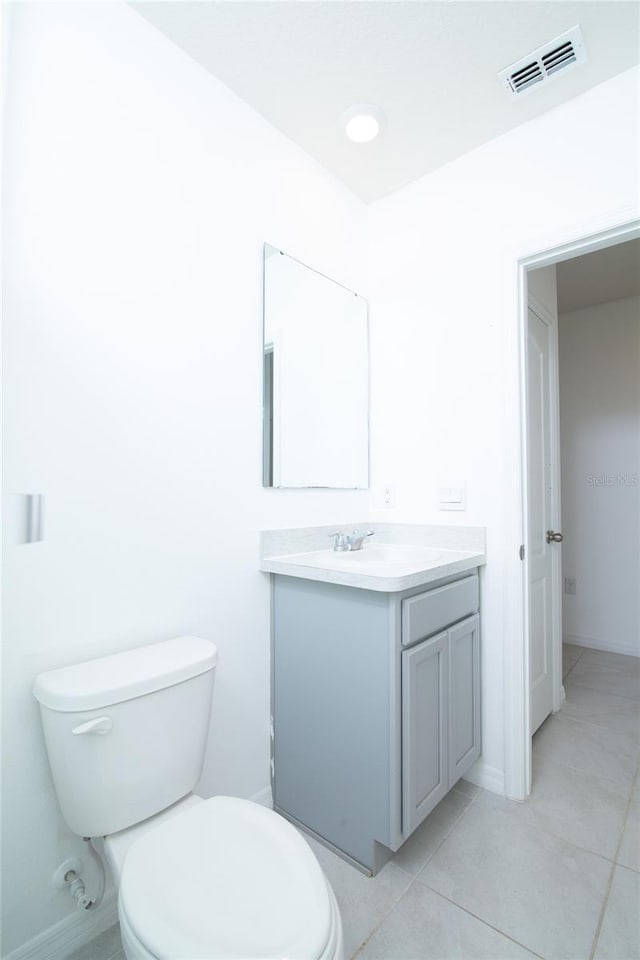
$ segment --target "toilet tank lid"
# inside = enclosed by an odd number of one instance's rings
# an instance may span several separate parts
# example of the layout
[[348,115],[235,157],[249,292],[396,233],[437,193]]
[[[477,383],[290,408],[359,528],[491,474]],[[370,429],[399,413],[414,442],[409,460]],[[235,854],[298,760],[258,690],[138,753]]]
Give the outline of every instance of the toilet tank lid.
[[193,636],[182,636],[176,638],[40,674],[36,678],[34,684],[34,696],[44,706],[60,712],[76,712],[97,709],[135,698],[174,685],[212,670],[216,665],[218,657],[216,645],[205,639]]

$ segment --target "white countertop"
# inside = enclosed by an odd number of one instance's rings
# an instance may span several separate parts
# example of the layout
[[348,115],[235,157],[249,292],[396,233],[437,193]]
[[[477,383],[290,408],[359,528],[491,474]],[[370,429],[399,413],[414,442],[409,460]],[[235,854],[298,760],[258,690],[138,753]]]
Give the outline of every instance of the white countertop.
[[[325,543],[328,532],[336,528],[304,528],[297,531],[268,531],[263,536],[263,553],[259,568],[265,572],[351,586],[381,592],[398,592],[471,570],[486,563],[483,528],[451,528],[393,524],[379,525],[374,524],[370,527],[381,534],[382,543],[366,540],[362,550],[350,552],[335,552],[330,546],[309,550],[311,544]],[[470,535],[466,538],[462,531],[468,531]],[[343,530],[354,529],[346,525]],[[303,549],[294,549],[299,544]]]

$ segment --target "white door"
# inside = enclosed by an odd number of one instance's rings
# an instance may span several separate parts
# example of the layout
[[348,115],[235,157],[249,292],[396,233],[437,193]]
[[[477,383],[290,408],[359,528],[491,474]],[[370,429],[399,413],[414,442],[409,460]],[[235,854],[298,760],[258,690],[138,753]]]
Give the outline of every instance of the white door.
[[554,635],[554,579],[557,569],[557,559],[554,554],[559,548],[555,541],[547,542],[547,534],[552,532],[553,426],[552,384],[551,371],[553,337],[555,333],[547,323],[529,308],[528,315],[528,373],[527,382],[529,490],[528,501],[529,641],[530,695],[530,734],[534,733],[553,709],[554,697],[553,645]]

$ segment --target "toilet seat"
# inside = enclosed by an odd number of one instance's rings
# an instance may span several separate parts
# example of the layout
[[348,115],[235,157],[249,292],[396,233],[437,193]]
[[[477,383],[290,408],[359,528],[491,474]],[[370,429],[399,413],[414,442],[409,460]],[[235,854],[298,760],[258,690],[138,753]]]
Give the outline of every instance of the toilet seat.
[[[158,958],[151,954],[137,938],[123,909],[119,902],[119,916],[121,940],[127,960],[158,960]],[[328,887],[333,913],[330,937],[324,952],[318,960],[344,960],[344,943],[341,920],[337,903],[332,890]],[[191,958],[180,957],[179,960],[191,960]]]
[[121,877],[119,907],[123,938],[129,956],[159,960],[284,960],[337,960],[342,951],[341,925],[335,899],[310,848],[297,831],[279,815],[252,802],[226,797],[214,797],[157,826],[134,842],[126,855]]

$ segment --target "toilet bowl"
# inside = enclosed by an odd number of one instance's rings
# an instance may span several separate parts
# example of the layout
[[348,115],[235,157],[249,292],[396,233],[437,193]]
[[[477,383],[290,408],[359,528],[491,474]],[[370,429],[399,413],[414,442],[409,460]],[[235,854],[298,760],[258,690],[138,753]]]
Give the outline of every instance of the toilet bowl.
[[189,805],[157,825],[152,824],[128,845],[127,831],[105,839],[105,850],[119,886],[118,910],[124,951],[128,960],[272,960],[343,960],[344,949],[341,920],[335,898],[311,849],[296,829],[276,813],[250,801],[218,796],[207,800],[191,796]]
[[104,850],[116,882],[123,949],[128,960],[344,960],[342,925],[334,894],[307,842],[282,816],[248,800],[219,796],[205,800],[191,793],[202,774],[218,649],[211,642],[195,637],[181,637],[38,675],[35,685],[55,789],[66,824],[80,837],[104,837]]

